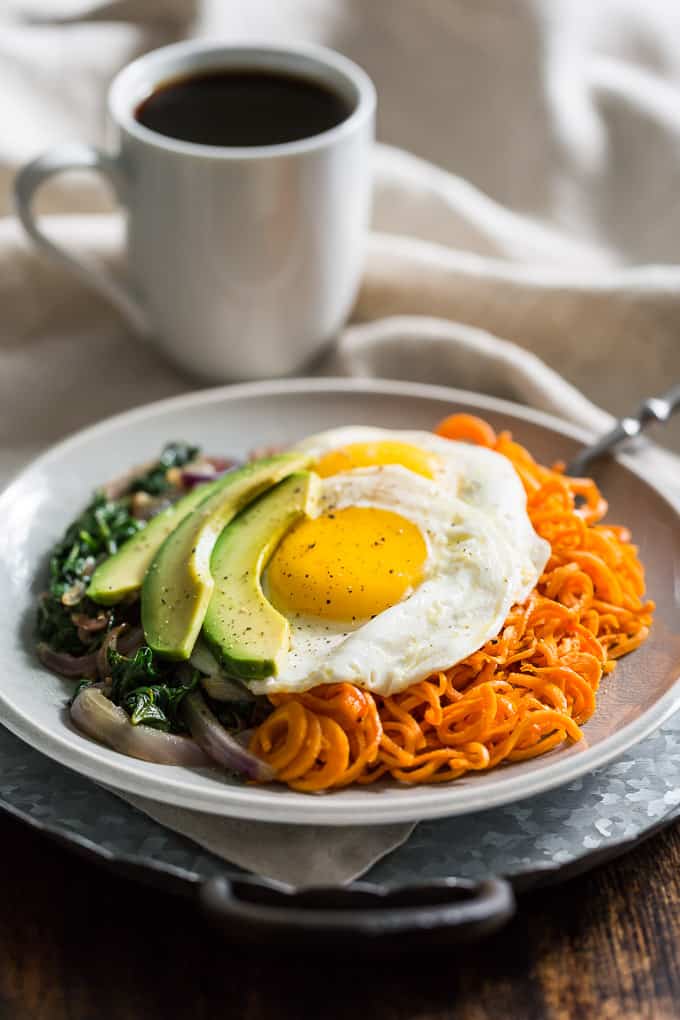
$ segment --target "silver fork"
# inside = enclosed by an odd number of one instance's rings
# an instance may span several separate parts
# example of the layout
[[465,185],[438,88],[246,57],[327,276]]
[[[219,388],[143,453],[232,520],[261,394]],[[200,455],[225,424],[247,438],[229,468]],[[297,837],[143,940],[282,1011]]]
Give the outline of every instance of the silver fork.
[[590,445],[583,448],[567,465],[566,474],[577,477],[582,476],[592,462],[611,452],[622,443],[636,437],[652,422],[665,423],[680,407],[680,383],[660,396],[648,398],[641,404],[636,414],[620,419],[612,429]]

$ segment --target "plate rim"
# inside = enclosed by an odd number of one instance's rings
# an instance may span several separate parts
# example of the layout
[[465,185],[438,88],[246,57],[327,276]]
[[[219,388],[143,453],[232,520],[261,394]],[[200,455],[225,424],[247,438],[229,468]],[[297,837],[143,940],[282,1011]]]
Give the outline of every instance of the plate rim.
[[[356,825],[356,807],[349,802],[313,797],[291,791],[257,789],[235,786],[207,790],[177,778],[141,777],[123,754],[117,763],[113,789],[110,764],[100,757],[99,745],[75,747],[69,737],[47,731],[9,704],[0,688],[1,721],[13,734],[59,763],[116,791],[218,816],[275,822],[324,825]],[[62,454],[113,429],[180,409],[209,403],[300,392],[362,392],[458,402],[483,410],[505,413],[582,442],[589,442],[595,433],[548,413],[500,398],[446,386],[382,379],[331,376],[250,382],[195,390],[129,409],[66,436],[16,471],[0,493],[0,514],[27,475],[48,465]],[[359,824],[383,824],[465,814],[514,802],[554,789],[606,764],[649,735],[680,706],[680,676],[676,678],[669,690],[640,716],[584,753],[550,761],[535,773],[523,777],[519,796],[509,782],[498,784],[498,790],[484,791],[483,804],[477,787],[459,787],[453,804],[447,803],[453,786],[417,787],[407,790],[416,797],[380,804],[379,794],[367,799],[369,817]],[[680,509],[629,457],[620,454],[615,458],[664,501],[678,520]]]

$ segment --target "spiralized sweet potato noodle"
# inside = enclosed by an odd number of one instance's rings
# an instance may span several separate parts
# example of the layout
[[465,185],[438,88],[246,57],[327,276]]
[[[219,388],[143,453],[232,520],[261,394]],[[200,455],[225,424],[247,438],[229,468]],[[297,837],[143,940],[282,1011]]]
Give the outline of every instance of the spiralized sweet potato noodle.
[[525,604],[513,606],[499,635],[464,660],[390,697],[377,696],[349,682],[316,687],[308,692],[271,696],[273,711],[253,734],[250,749],[275,768],[278,780],[299,791],[319,791],[372,782],[386,775],[406,784],[446,782],[468,773],[538,756],[566,742],[581,740],[581,726],[594,712],[601,675],[612,671],[618,658],[636,649],[647,637],[655,604],[644,599],[644,572],[626,527],[599,524],[608,507],[593,480],[566,477],[561,464],[551,468],[537,464],[526,449],[512,440],[510,432],[495,433],[489,424],[471,415],[457,414],[446,419],[435,430],[440,435],[489,447],[511,460],[525,488],[529,516],[536,530],[553,548],[544,572]]

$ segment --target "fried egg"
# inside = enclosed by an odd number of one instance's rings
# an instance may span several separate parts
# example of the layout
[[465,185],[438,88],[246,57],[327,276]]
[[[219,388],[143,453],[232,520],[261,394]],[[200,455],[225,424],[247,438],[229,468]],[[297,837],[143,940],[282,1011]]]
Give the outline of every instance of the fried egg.
[[527,515],[524,489],[510,462],[495,452],[421,432],[356,427],[333,430],[307,439],[295,447],[314,455],[313,469],[322,477],[321,496],[315,515],[300,522],[281,540],[262,577],[266,595],[291,624],[288,656],[277,676],[249,684],[256,693],[304,691],[319,684],[349,681],[387,697],[438,670],[447,668],[471,654],[498,633],[513,603],[525,599],[539,577],[549,554],[549,545],[535,534]]

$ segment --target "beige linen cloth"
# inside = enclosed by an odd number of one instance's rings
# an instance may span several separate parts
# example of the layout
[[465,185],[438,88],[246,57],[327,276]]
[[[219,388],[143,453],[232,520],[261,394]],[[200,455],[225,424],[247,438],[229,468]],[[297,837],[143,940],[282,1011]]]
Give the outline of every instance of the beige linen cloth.
[[[194,382],[138,340],[100,299],[31,249],[10,214],[11,179],[17,165],[58,141],[102,139],[107,82],[120,66],[145,49],[188,35],[234,39],[315,40],[334,46],[363,64],[378,86],[380,112],[374,172],[375,208],[363,283],[352,320],[326,366],[326,371],[429,381],[496,393],[547,410],[597,431],[610,424],[609,412],[621,413],[680,379],[680,269],[674,264],[680,247],[680,8],[663,0],[599,0],[370,0],[208,0],[10,0],[0,13],[0,211],[0,322],[0,475],[6,476],[39,449],[72,430],[116,411],[192,388]],[[408,836],[411,826],[327,831],[224,821],[135,799],[140,809],[226,858],[291,883],[349,881]],[[79,176],[49,184],[38,205],[52,216],[48,228],[59,240],[124,272],[119,221],[100,182]],[[680,496],[677,458],[646,444],[638,455],[644,469]],[[680,426],[669,427],[662,440],[680,450]]]

